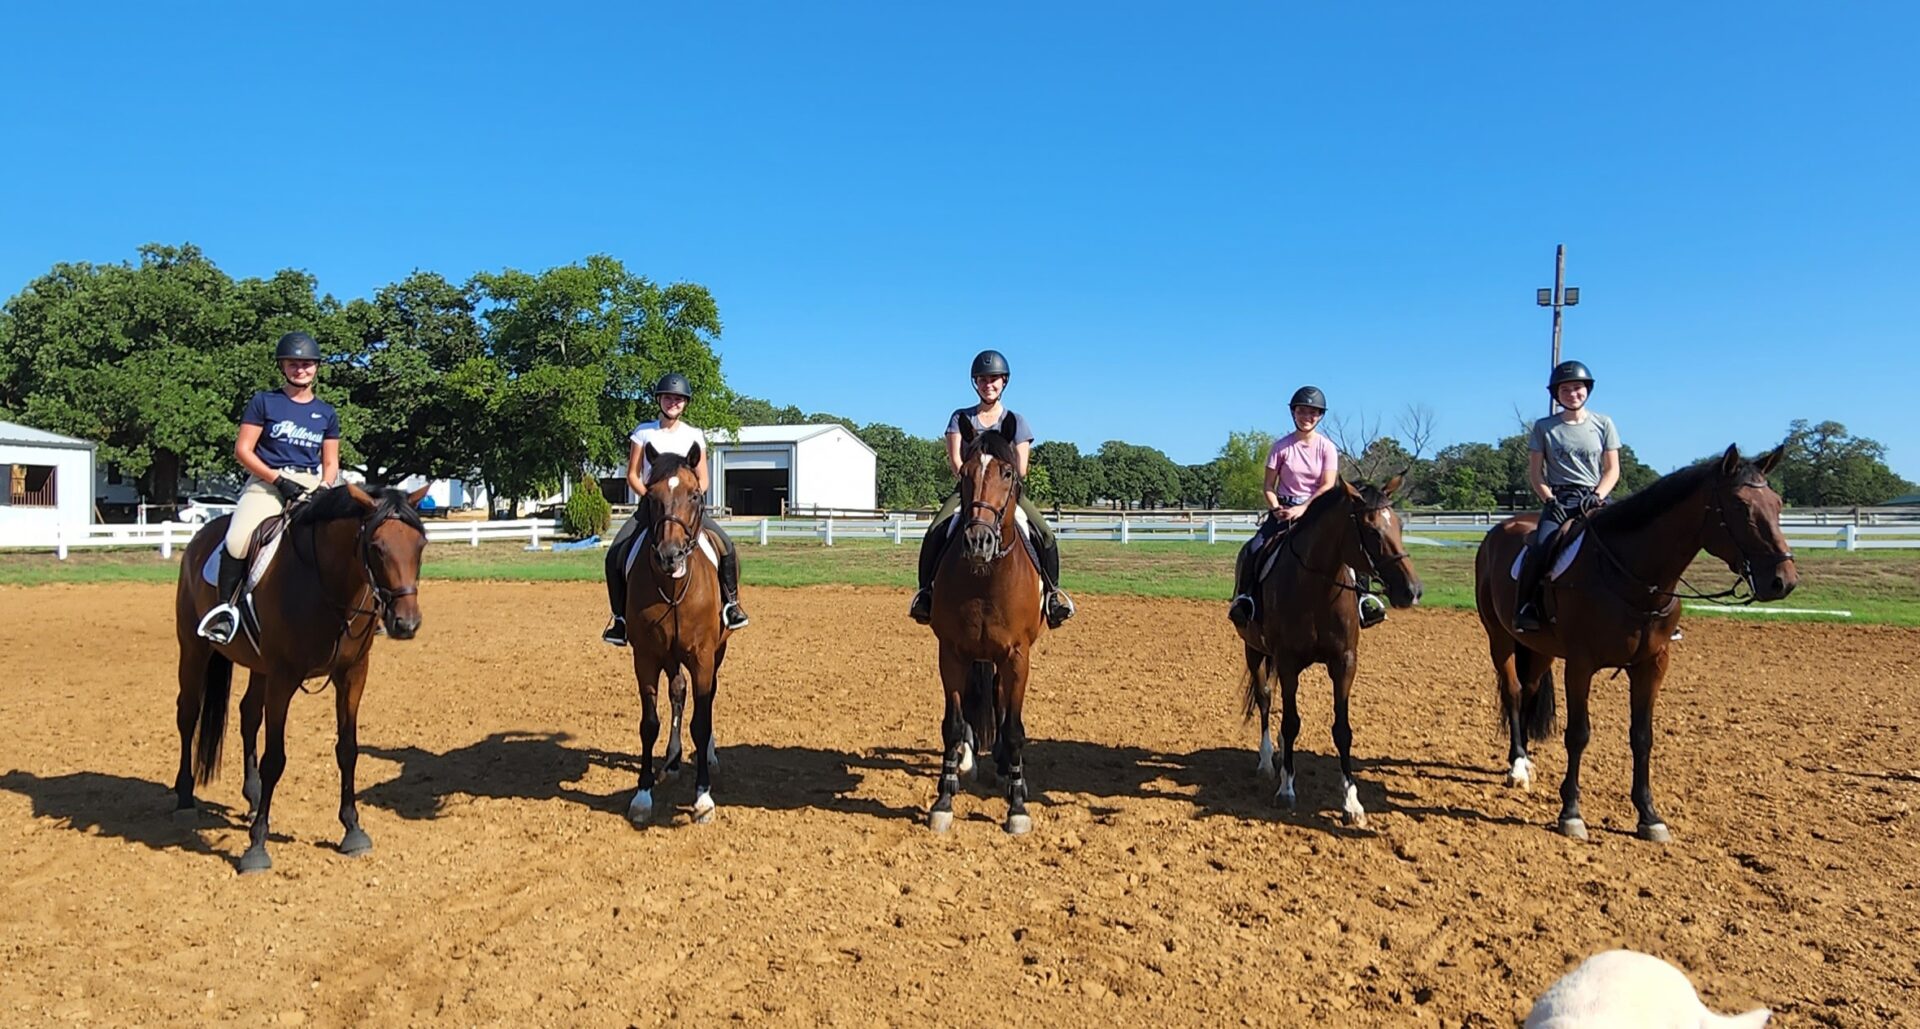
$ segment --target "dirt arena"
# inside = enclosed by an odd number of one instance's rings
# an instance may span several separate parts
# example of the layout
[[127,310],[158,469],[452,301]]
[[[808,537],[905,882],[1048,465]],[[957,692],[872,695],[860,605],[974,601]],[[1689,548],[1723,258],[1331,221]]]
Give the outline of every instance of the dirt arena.
[[661,791],[673,817],[637,831],[622,816],[637,775],[637,700],[626,654],[601,645],[598,585],[427,584],[420,638],[378,643],[362,724],[361,813],[376,849],[361,860],[339,857],[331,701],[296,698],[270,874],[240,878],[232,865],[245,844],[236,728],[199,831],[168,818],[176,751],[170,586],[0,588],[0,708],[8,729],[0,779],[0,1023],[639,1024],[736,1019],[847,1024],[994,1024],[1513,1025],[1542,988],[1587,954],[1621,944],[1660,954],[1689,971],[1717,1010],[1773,1006],[1779,1026],[1920,1024],[1920,818],[1920,632],[1690,619],[1659,712],[1654,788],[1676,839],[1664,848],[1632,839],[1624,680],[1598,685],[1584,805],[1594,839],[1578,844],[1551,834],[1564,749],[1545,744],[1532,794],[1502,788],[1504,750],[1478,624],[1465,612],[1402,612],[1365,636],[1353,714],[1369,830],[1342,828],[1324,675],[1304,684],[1300,809],[1291,816],[1270,806],[1241,713],[1237,647],[1217,604],[1087,597],[1078,620],[1041,644],[1028,703],[1035,832],[1005,837],[999,796],[963,795],[947,836],[921,826],[935,789],[938,706],[931,635],[904,618],[904,593],[858,589],[748,590],[755,626],[737,638],[720,684],[715,824],[689,824],[690,774]]

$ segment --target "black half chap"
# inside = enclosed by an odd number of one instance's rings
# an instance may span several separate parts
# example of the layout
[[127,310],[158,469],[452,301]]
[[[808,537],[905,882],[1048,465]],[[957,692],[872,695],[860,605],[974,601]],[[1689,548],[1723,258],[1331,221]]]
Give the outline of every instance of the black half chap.
[[723,600],[727,603],[736,603],[738,598],[738,560],[734,542],[722,527],[709,515],[703,515],[703,529],[715,539],[719,548],[717,565]]

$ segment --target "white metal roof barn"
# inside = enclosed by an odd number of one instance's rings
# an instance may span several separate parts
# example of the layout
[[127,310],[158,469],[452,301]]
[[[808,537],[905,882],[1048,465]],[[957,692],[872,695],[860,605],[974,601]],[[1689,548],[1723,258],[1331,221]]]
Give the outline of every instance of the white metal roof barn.
[[713,464],[709,475],[712,494],[710,500],[737,515],[776,516],[792,510],[873,510],[876,505],[876,453],[843,425],[830,424],[745,426],[733,437],[718,431],[710,433]]
[[95,444],[10,422],[0,422],[0,525],[44,529],[59,525],[87,525],[92,521]]

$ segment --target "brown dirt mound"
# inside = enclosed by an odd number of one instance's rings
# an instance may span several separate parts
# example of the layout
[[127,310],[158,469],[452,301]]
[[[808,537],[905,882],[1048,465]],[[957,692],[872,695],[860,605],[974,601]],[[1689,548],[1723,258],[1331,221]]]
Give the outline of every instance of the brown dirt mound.
[[920,825],[935,791],[938,706],[932,637],[904,618],[905,594],[874,590],[749,591],[755,625],[736,639],[720,687],[716,824],[689,825],[690,775],[661,791],[672,820],[640,832],[621,817],[636,779],[638,705],[626,656],[601,644],[597,585],[428,584],[420,639],[378,644],[364,713],[361,812],[377,848],[364,860],[340,858],[329,698],[297,697],[270,875],[239,879],[231,864],[246,844],[236,744],[195,833],[168,819],[176,751],[170,587],[121,585],[0,590],[0,707],[10,728],[0,785],[0,880],[6,883],[0,1021],[627,1024],[729,1018],[870,1023],[1375,1024],[1511,1025],[1549,982],[1591,952],[1622,944],[1665,956],[1691,973],[1714,1008],[1775,1007],[1784,1025],[1920,1024],[1920,893],[1913,806],[1920,797],[1920,635],[1910,630],[1689,621],[1659,710],[1654,787],[1677,839],[1664,848],[1632,840],[1624,681],[1599,683],[1584,803],[1595,839],[1579,845],[1549,833],[1564,750],[1543,745],[1532,794],[1502,788],[1504,747],[1478,623],[1462,612],[1403,612],[1365,636],[1353,716],[1370,831],[1342,829],[1324,676],[1305,683],[1299,813],[1276,812],[1254,773],[1253,731],[1241,721],[1238,646],[1217,604],[1091,597],[1076,622],[1042,642],[1027,714],[1036,831],[1018,840],[1001,833],[1002,799],[969,793],[946,837]]

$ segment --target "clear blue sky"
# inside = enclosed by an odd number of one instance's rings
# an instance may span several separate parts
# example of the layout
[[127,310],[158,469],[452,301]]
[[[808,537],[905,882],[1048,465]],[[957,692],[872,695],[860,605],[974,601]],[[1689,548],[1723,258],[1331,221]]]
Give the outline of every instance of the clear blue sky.
[[1835,419],[1888,445],[1894,470],[1920,480],[1914,299],[1920,295],[1920,87],[1912,56],[1920,9],[1905,4],[1549,5],[1318,5],[670,4],[379,5],[284,17],[250,5],[36,5],[7,13],[0,93],[0,293],[10,294],[58,260],[129,260],[140,243],[194,241],[235,276],[304,267],[337,297],[360,296],[419,267],[459,280],[480,269],[545,267],[606,251],[652,279],[703,282],[721,303],[724,370],[738,391],[933,436],[969,394],[966,363],[984,345],[1006,350],[1016,371],[1008,400],[1051,439],[1145,442],[1186,463],[1210,458],[1232,428],[1285,426],[1284,398],[1303,381],[1324,386],[1337,412],[1392,415],[1416,399],[1438,412],[1440,441],[1495,438],[1544,408],[1549,318],[1532,300],[1561,241],[1584,302],[1566,318],[1566,352],[1596,368],[1596,398],[1644,460],[1663,470],[1728,444],[1772,445],[1795,417]]

